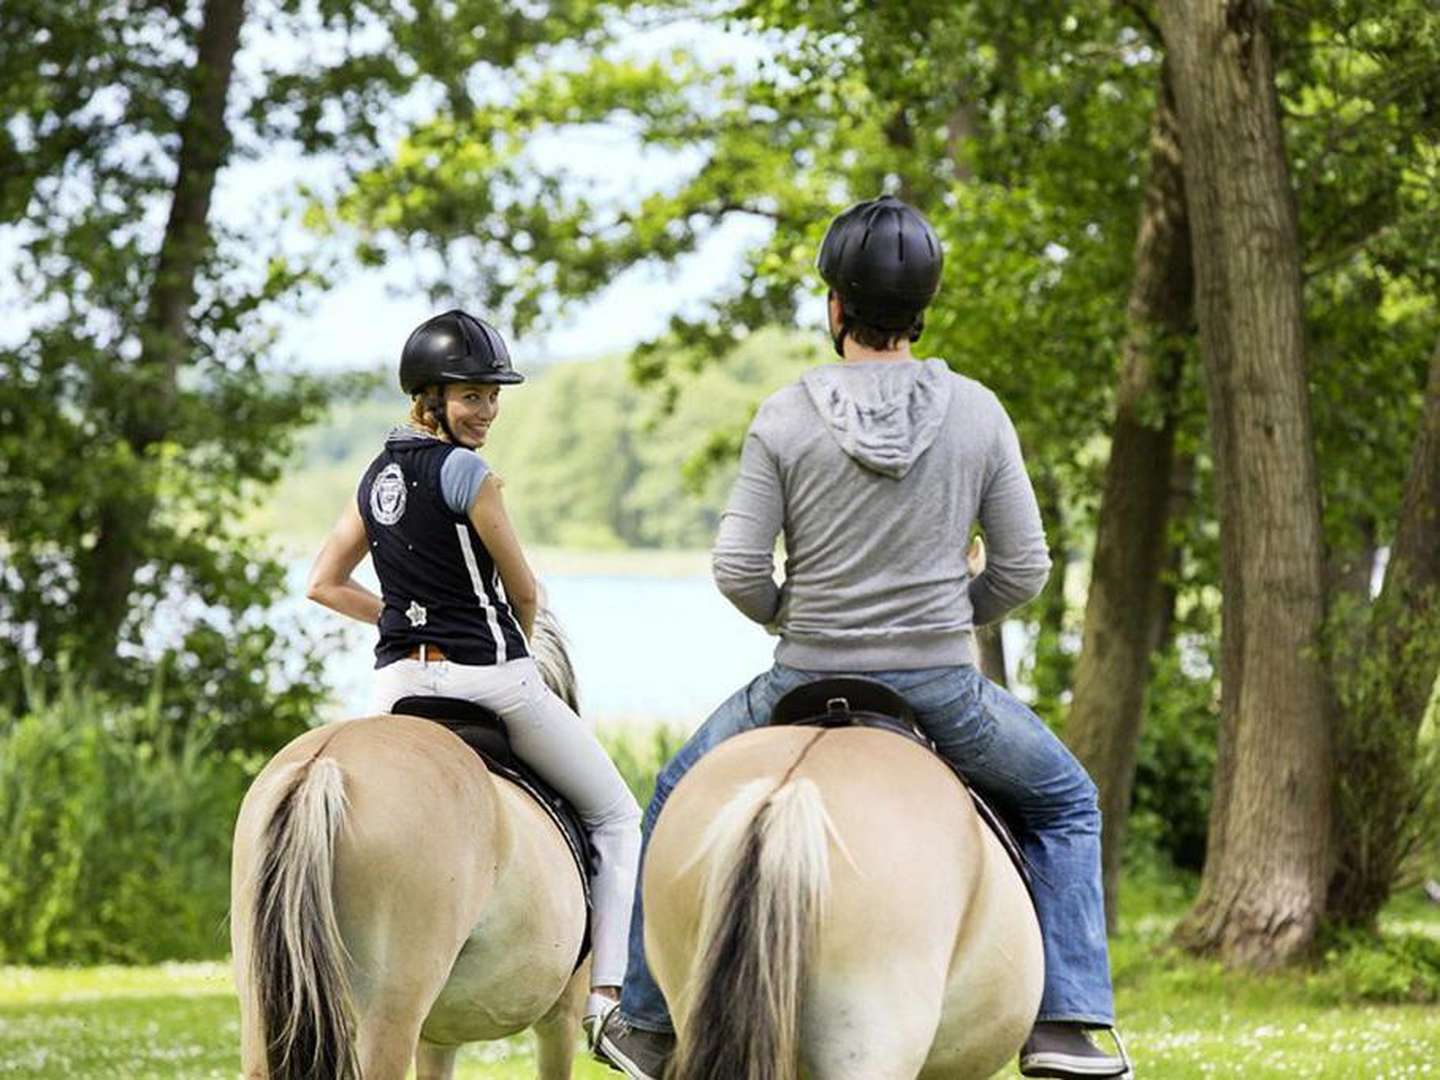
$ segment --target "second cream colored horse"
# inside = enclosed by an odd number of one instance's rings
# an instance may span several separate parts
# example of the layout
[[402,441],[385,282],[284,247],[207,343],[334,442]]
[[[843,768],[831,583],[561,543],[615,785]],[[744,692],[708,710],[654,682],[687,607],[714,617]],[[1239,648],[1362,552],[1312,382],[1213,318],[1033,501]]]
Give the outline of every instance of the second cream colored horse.
[[[547,1080],[570,1076],[589,966],[573,971],[585,923],[583,891],[575,864],[559,831],[536,803],[510,782],[492,775],[462,740],[432,721],[401,715],[335,722],[298,737],[271,760],[247,793],[237,822],[233,860],[231,935],[241,1012],[242,1063],[245,1080],[403,1080],[413,1059],[420,1080],[450,1078],[460,1043],[503,1038],[532,1026],[537,1033],[540,1075]],[[559,641],[541,629],[535,652],[553,688],[557,668],[569,672]]]
[[952,773],[927,750],[898,736],[872,730],[781,727],[747,732],[717,746],[685,776],[666,804],[649,844],[644,875],[647,955],[676,1019],[679,1046],[672,1080],[893,1080],[989,1077],[1014,1057],[1036,1018],[1044,975],[1039,928],[1022,880]]

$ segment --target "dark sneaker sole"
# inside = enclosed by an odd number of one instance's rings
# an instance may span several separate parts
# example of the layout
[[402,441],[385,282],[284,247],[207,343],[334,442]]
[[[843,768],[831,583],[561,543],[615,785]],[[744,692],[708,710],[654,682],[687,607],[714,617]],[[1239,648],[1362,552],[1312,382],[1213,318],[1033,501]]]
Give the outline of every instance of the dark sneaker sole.
[[1118,1059],[1105,1060],[1080,1058],[1069,1055],[1053,1054],[1036,1054],[1025,1057],[1020,1064],[1020,1075],[1031,1078],[1046,1078],[1050,1080],[1076,1080],[1081,1077],[1087,1080],[1133,1080],[1134,1072]]
[[604,1038],[604,1034],[591,1051],[593,1058],[613,1071],[636,1080],[659,1080],[662,1073],[652,1075],[616,1048],[613,1043]]

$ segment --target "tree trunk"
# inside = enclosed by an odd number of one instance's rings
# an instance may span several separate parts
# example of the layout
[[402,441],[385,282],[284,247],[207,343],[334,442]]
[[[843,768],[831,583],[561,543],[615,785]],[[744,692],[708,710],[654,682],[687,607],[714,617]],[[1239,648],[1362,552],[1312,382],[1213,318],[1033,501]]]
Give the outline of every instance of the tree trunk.
[[1033,666],[1030,680],[1035,696],[1032,706],[1038,714],[1052,722],[1058,721],[1064,714],[1064,705],[1071,683],[1073,656],[1066,648],[1067,623],[1070,612],[1067,585],[1070,562],[1069,554],[1073,547],[1061,486],[1052,467],[1042,462],[1033,482],[1042,519],[1046,524],[1047,545],[1052,567],[1044,588],[1025,610],[1036,625]]
[[[1150,650],[1152,655],[1167,650],[1173,641],[1176,611],[1179,597],[1179,584],[1183,571],[1186,551],[1183,544],[1174,544],[1169,547],[1166,566],[1161,577],[1161,600],[1156,610],[1151,636]],[[1167,524],[1182,521],[1189,515],[1196,497],[1196,461],[1193,452],[1177,452],[1173,457],[1166,514]],[[1192,312],[1193,308],[1193,280],[1192,276]]]
[[948,156],[952,165],[954,178],[957,183],[968,184],[974,180],[974,170],[970,157],[972,148],[970,143],[977,133],[977,125],[974,107],[970,96],[961,88],[957,91],[958,103],[948,118],[946,125],[946,145]]
[[1197,312],[1205,364],[1222,549],[1222,721],[1206,862],[1199,898],[1176,934],[1190,948],[1217,953],[1225,963],[1261,968],[1286,962],[1310,948],[1322,912],[1330,869],[1333,759],[1327,689],[1319,656],[1324,600],[1319,492],[1306,379],[1298,227],[1280,123],[1266,13],[1259,0],[1177,0],[1158,6],[1168,54],[1174,65],[1197,288]]
[[1135,275],[1131,289],[1111,445],[1099,513],[1081,649],[1074,676],[1074,694],[1066,724],[1067,740],[1099,788],[1103,823],[1102,842],[1107,923],[1113,931],[1117,914],[1116,899],[1149,676],[1149,659],[1158,624],[1165,620],[1165,595],[1161,581],[1166,554],[1177,413],[1176,395],[1185,335],[1191,330],[1193,285],[1181,157],[1168,65],[1164,66],[1151,135],[1150,169],[1135,248]]
[[975,635],[979,651],[979,668],[986,678],[1000,686],[1008,688],[1007,666],[1002,631],[1003,621],[986,626],[976,627]]
[[1336,831],[1339,854],[1328,897],[1327,919],[1344,926],[1371,927],[1388,898],[1404,860],[1418,838],[1416,812],[1429,778],[1416,758],[1417,738],[1440,673],[1440,347],[1431,356],[1425,398],[1394,541],[1381,593],[1369,614],[1366,636],[1357,643],[1354,665],[1368,692],[1351,704],[1341,728],[1342,766],[1340,782],[1350,787],[1337,799],[1342,812]]
[[[916,144],[915,132],[908,117],[905,104],[901,103],[895,106],[894,111],[883,129],[888,145],[895,149],[907,152],[914,152]],[[908,171],[903,171],[899,174],[900,188],[898,194],[901,200],[912,205],[916,204],[915,186]]]
[[[197,275],[211,242],[208,216],[216,179],[231,144],[224,113],[245,13],[245,0],[206,0],[197,41],[197,63],[192,72],[189,102],[179,128],[180,142],[172,204],[141,329],[141,354],[124,435],[144,471],[146,450],[164,440],[174,421],[178,389],[178,373],[192,349],[190,310],[196,298]],[[110,485],[96,514],[98,526],[92,559],[81,567],[77,600],[90,622],[82,660],[94,670],[103,670],[115,664],[116,645],[127,613],[134,576],[143,559],[146,533],[158,505],[152,486],[144,483]]]

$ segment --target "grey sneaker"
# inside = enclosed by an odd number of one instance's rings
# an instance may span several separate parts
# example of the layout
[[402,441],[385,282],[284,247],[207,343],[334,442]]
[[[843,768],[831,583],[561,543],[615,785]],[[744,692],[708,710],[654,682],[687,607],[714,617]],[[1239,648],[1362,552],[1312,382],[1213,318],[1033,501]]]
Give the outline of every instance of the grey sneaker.
[[1133,1071],[1124,1047],[1116,1031],[1110,1032],[1116,1043],[1118,1054],[1109,1054],[1094,1045],[1084,1027],[1078,1024],[1042,1021],[1036,1023],[1020,1054],[1020,1071],[1023,1076],[1069,1080],[1073,1078],[1132,1078]]
[[674,1034],[653,1032],[638,1028],[627,1021],[616,1003],[600,1015],[585,1017],[584,1024],[587,1038],[593,1057],[634,1080],[661,1080],[675,1047]]

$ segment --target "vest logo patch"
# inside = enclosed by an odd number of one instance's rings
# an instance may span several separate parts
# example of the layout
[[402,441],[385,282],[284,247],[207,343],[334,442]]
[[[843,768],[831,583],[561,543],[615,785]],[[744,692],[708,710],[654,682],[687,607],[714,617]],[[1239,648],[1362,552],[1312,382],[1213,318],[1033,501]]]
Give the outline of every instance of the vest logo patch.
[[405,614],[413,628],[426,626],[428,615],[427,609],[416,601],[412,600]]
[[370,500],[370,508],[376,521],[389,527],[400,521],[405,512],[407,495],[404,474],[399,464],[391,463],[381,470],[372,485]]

